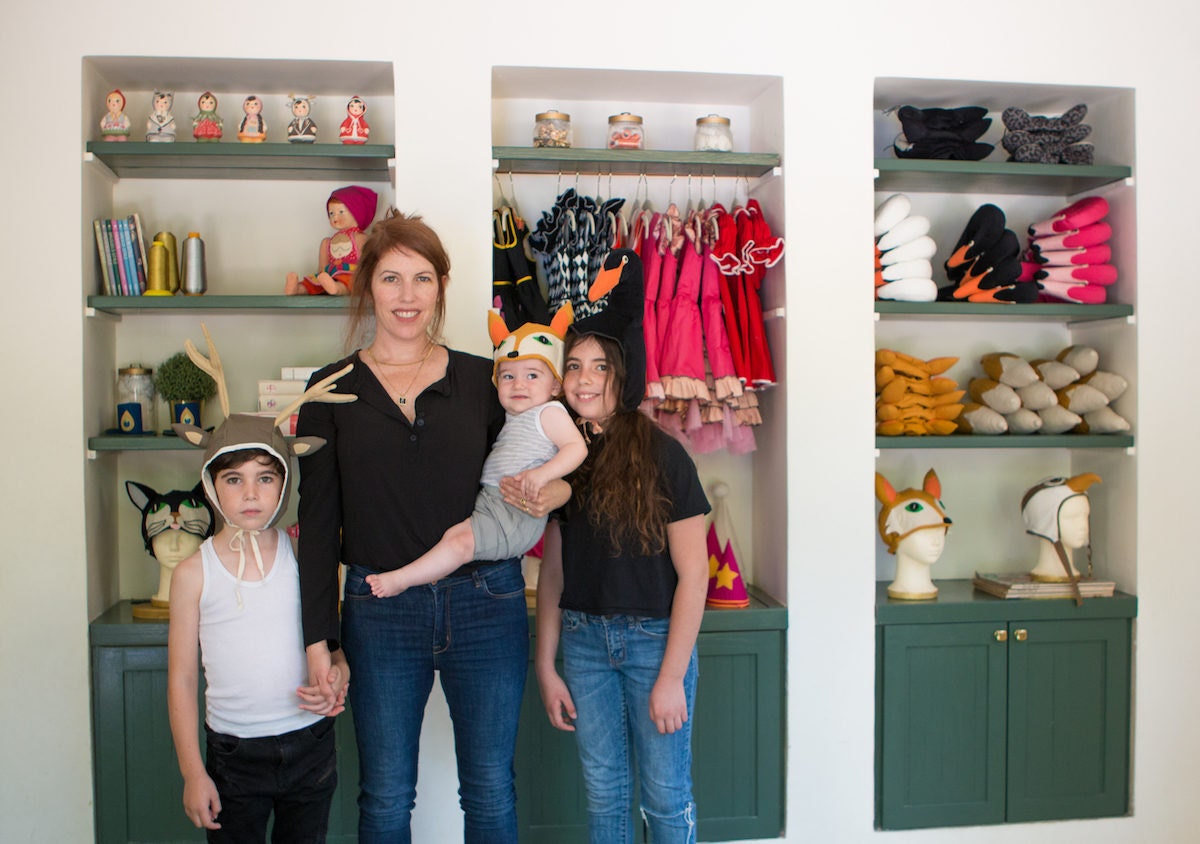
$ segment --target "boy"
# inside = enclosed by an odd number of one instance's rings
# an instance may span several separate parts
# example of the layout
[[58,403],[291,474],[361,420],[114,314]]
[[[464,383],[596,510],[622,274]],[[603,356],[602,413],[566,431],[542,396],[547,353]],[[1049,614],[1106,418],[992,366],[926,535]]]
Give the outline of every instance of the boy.
[[[341,651],[336,651],[330,679],[338,693],[335,705],[324,704],[315,687],[309,687],[301,627],[298,567],[287,533],[272,526],[286,507],[290,449],[270,419],[235,414],[200,445],[207,445],[201,476],[206,494],[224,523],[219,531],[176,568],[171,589],[168,653],[168,699],[171,730],[184,783],[183,807],[192,823],[207,830],[208,841],[265,841],[268,816],[274,811],[273,841],[325,842],[331,799],[337,783],[332,716],[343,710],[349,671]],[[198,736],[198,646],[206,681],[207,766],[201,758]]]
[[392,597],[412,586],[434,582],[473,560],[502,560],[523,554],[535,545],[545,529],[546,517],[531,516],[523,498],[521,510],[506,504],[498,488],[501,477],[512,476],[521,482],[524,497],[535,498],[547,482],[564,477],[580,465],[587,455],[587,447],[565,407],[553,398],[561,393],[563,341],[574,315],[569,301],[560,308],[548,326],[528,322],[510,334],[497,312],[489,312],[489,328],[495,347],[494,379],[500,403],[508,416],[486,461],[473,515],[447,530],[438,544],[417,559],[394,570],[366,576],[375,597]]

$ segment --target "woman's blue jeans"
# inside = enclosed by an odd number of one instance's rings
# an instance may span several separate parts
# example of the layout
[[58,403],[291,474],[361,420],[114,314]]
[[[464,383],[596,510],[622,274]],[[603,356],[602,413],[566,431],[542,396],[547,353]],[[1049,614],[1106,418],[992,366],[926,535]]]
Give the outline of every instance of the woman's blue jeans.
[[653,844],[693,844],[696,840],[696,809],[692,792],[691,763],[691,737],[698,666],[694,648],[684,681],[689,716],[682,729],[672,734],[660,734],[649,716],[649,698],[661,666],[667,639],[669,620],[623,616],[598,616],[564,609],[561,641],[565,680],[576,708],[575,732],[587,794],[590,844],[629,844],[633,841],[632,792],[635,768],[640,791],[640,806]]
[[512,560],[479,567],[469,574],[449,577],[384,599],[374,598],[364,580],[367,570],[352,566],[347,573],[343,611],[343,642],[352,673],[350,696],[360,762],[359,843],[407,844],[411,841],[410,818],[415,803],[419,744],[423,716],[434,674],[438,670],[453,726],[467,844],[517,844],[514,765],[515,743],[528,662],[528,620],[520,562]]

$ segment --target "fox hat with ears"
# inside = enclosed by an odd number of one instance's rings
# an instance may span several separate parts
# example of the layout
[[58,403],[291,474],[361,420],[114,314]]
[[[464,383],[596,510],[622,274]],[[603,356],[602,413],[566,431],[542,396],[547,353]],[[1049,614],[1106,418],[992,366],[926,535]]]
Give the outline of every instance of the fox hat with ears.
[[567,301],[556,312],[549,325],[529,322],[510,332],[499,312],[493,309],[488,312],[489,333],[494,349],[493,381],[496,381],[500,362],[507,360],[540,360],[548,366],[554,378],[561,383],[566,333],[573,321],[574,313],[571,303]]
[[189,339],[184,342],[189,359],[214,379],[225,420],[211,432],[194,425],[175,424],[173,428],[180,437],[191,445],[205,449],[201,474],[203,488],[214,509],[224,521],[238,529],[230,546],[240,553],[237,576],[239,607],[240,603],[240,585],[245,564],[244,547],[248,538],[261,575],[264,569],[256,537],[259,531],[242,529],[222,511],[215,489],[210,467],[214,459],[229,452],[260,448],[274,457],[283,465],[280,499],[266,527],[273,526],[285,510],[289,495],[291,457],[312,454],[326,443],[320,437],[298,437],[289,439],[279,430],[279,424],[290,417],[302,404],[309,402],[349,402],[357,399],[353,394],[332,393],[336,380],[351,370],[352,364],[311,386],[288,406],[272,417],[243,413],[230,413],[229,402],[223,367],[207,328],[202,322],[201,326],[210,352],[206,359]]
[[934,470],[926,472],[921,490],[911,488],[897,492],[882,474],[876,473],[875,480],[876,497],[882,505],[879,515],[878,526],[880,535],[888,547],[889,552],[895,554],[901,541],[918,530],[937,528],[948,529],[952,521],[946,514],[945,508],[940,500],[941,492],[940,482]]

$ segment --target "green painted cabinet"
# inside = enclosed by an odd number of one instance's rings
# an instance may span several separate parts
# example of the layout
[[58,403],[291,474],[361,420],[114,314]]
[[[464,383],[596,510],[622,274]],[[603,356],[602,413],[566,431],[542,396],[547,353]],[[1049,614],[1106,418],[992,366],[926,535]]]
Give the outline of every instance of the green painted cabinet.
[[[700,679],[694,729],[695,788],[700,814],[701,841],[778,837],[783,825],[783,663],[786,609],[757,595],[750,610],[707,611],[699,641]],[[182,812],[182,789],[167,718],[166,695],[166,622],[135,622],[128,602],[121,602],[91,624],[96,824],[98,843],[204,841]],[[522,710],[516,765],[522,844],[586,842],[586,812],[573,737],[548,726],[531,667]],[[330,842],[356,841],[357,754],[351,717],[337,718],[339,784],[330,818]]]
[[[693,780],[698,812],[698,833],[700,841],[723,841],[778,837],[783,827],[784,733],[783,669],[786,610],[756,594],[750,610],[707,611],[698,641],[699,678],[693,728]],[[586,803],[573,734],[556,731],[547,721],[531,664],[525,695],[516,761],[519,815],[523,844],[568,844],[587,841]]]
[[1072,601],[1006,601],[972,591],[970,581],[941,581],[937,601],[916,603],[890,601],[883,583],[877,601],[876,760],[876,826],[892,829],[1114,816],[1128,812],[1130,721],[1131,624],[1136,614],[1136,597],[1120,594],[1110,599],[1090,599],[1077,608]]

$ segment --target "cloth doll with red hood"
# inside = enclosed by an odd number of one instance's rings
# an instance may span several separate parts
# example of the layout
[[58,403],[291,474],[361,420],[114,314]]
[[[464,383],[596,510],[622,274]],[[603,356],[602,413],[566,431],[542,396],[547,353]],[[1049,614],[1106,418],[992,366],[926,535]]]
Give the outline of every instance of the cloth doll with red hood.
[[366,236],[366,231],[374,220],[378,198],[374,191],[366,187],[351,185],[334,190],[328,198],[326,205],[330,225],[335,229],[335,235],[322,239],[319,251],[319,270],[314,276],[301,278],[295,273],[288,273],[285,289],[287,295],[315,294],[348,295]]

